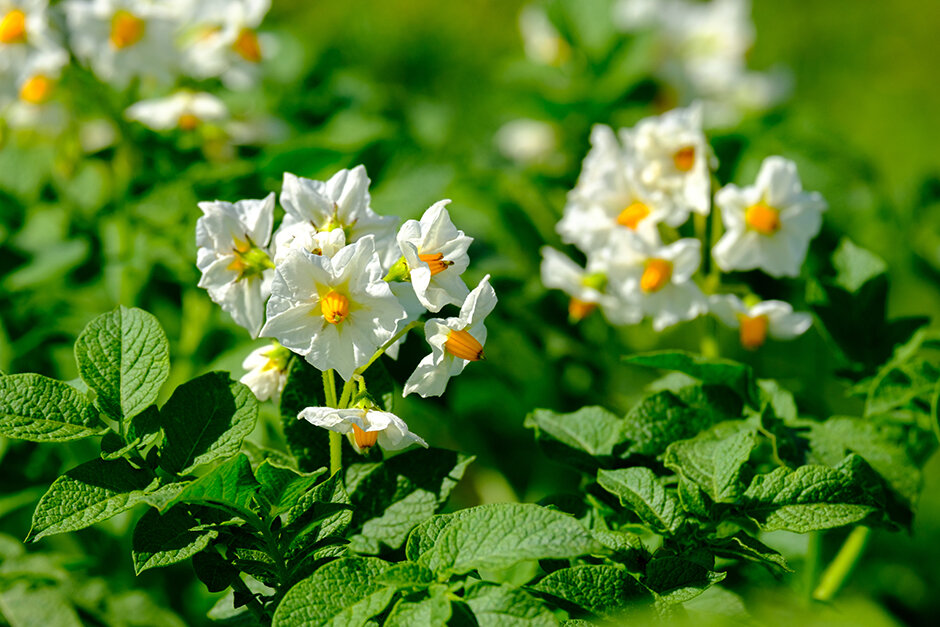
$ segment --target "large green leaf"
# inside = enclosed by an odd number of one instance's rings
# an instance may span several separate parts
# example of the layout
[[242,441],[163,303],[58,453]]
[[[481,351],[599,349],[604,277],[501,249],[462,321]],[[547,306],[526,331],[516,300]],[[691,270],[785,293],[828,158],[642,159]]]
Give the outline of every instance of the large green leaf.
[[563,414],[543,409],[537,409],[526,417],[525,422],[526,427],[535,429],[537,439],[548,455],[554,459],[566,460],[576,466],[591,470],[609,461],[614,456],[614,448],[624,440],[624,420],[600,407],[585,407],[575,412]]
[[757,398],[757,391],[752,371],[748,366],[733,361],[715,358],[707,358],[682,351],[665,350],[624,357],[627,363],[653,368],[682,372],[706,384],[724,385],[734,389],[746,402],[753,403]]
[[427,597],[418,601],[407,601],[403,599],[395,605],[384,623],[384,627],[411,627],[415,625],[446,625],[452,614],[450,601],[447,596],[446,588],[441,590],[435,590]]
[[559,625],[558,621],[548,607],[533,596],[520,589],[506,585],[498,586],[483,583],[479,583],[468,588],[463,600],[471,609],[479,627],[545,627]]
[[537,591],[548,594],[573,604],[582,610],[601,617],[610,617],[620,613],[631,604],[651,601],[652,597],[648,590],[623,567],[608,565],[579,565],[570,568],[560,569],[549,574],[532,588]]
[[17,374],[0,377],[0,436],[39,442],[52,442],[72,440],[102,434],[105,430],[93,405],[72,386],[37,374]]
[[647,566],[643,581],[645,585],[656,593],[660,604],[669,604],[685,602],[699,595],[712,585],[726,578],[726,573],[713,571],[697,561],[679,556],[664,556],[652,560]]
[[699,394],[686,394],[694,402],[703,403],[699,405],[689,403],[676,393],[668,391],[658,392],[644,398],[627,413],[623,424],[623,435],[630,444],[623,452],[623,456],[638,455],[653,457],[661,455],[673,441],[689,438],[710,427],[717,422],[732,417],[722,411],[709,405],[702,386],[695,386],[688,391],[693,392],[697,390]]
[[157,489],[157,478],[149,471],[135,468],[124,459],[110,460],[94,459],[69,471],[64,475],[55,480],[36,506],[29,535],[29,540],[37,540],[47,535],[79,530],[112,517],[144,501],[149,493]]
[[254,473],[261,485],[259,496],[270,509],[270,516],[276,516],[287,511],[296,505],[298,501],[309,489],[313,487],[321,476],[326,472],[326,467],[310,473],[301,473],[291,468],[280,465],[266,458],[258,467]]
[[677,532],[684,519],[685,515],[679,500],[674,493],[666,488],[661,479],[646,467],[633,467],[624,469],[598,471],[598,482],[600,486],[618,497],[623,505],[634,512],[653,531],[660,534],[671,535]]
[[0,611],[11,627],[81,627],[83,623],[79,618],[73,606],[60,589],[51,587],[32,587],[28,582],[19,582],[0,593]]
[[222,458],[230,457],[239,451],[242,441],[254,428],[258,413],[258,403],[251,391],[243,384],[232,381],[226,373],[211,372],[190,381],[177,388],[160,412],[166,438],[160,458],[161,467],[172,473],[187,474],[200,465]]
[[165,566],[183,561],[206,548],[211,540],[218,536],[218,531],[211,529],[198,529],[199,523],[195,518],[181,508],[173,508],[161,515],[157,509],[149,509],[136,524],[132,540],[132,554],[136,573],[139,574],[147,569]]
[[254,498],[260,486],[253,474],[250,463],[245,455],[239,454],[219,465],[207,474],[188,484],[172,499],[163,506],[163,510],[179,503],[191,503],[223,509],[237,516],[244,516],[246,511],[251,511]]
[[741,477],[742,469],[756,444],[756,435],[754,427],[742,422],[726,422],[717,425],[711,429],[691,439],[674,442],[667,449],[664,458],[665,465],[682,477],[698,484],[716,503],[734,503],[745,490]]
[[75,342],[75,354],[79,372],[84,382],[97,393],[97,401],[100,408],[115,419],[130,418],[156,401],[159,390],[169,375],[169,343],[155,316],[139,309],[120,306],[112,312],[98,316],[87,325]]

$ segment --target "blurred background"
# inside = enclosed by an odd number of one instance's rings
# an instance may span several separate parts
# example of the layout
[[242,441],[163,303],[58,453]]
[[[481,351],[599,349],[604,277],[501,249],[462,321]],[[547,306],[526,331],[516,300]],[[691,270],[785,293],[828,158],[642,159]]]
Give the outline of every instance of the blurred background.
[[[431,444],[478,456],[454,499],[454,507],[508,500],[532,501],[577,486],[578,477],[541,454],[522,421],[537,406],[566,412],[591,403],[624,413],[651,376],[621,363],[622,354],[670,346],[696,350],[705,320],[654,334],[648,325],[615,329],[598,315],[570,325],[565,297],[539,283],[540,247],[563,247],[554,228],[578,174],[594,123],[624,126],[692,99],[688,85],[673,82],[655,33],[624,27],[611,0],[551,1],[482,0],[470,3],[356,1],[344,3],[276,0],[260,29],[269,38],[260,85],[237,92],[209,84],[234,113],[230,126],[159,134],[120,115],[135,99],[134,88],[97,93],[88,75],[65,75],[54,98],[72,115],[66,123],[0,129],[0,371],[37,372],[69,381],[77,376],[71,343],[90,318],[119,304],[141,306],[158,316],[171,341],[172,373],[165,391],[207,370],[225,369],[240,377],[242,358],[257,345],[196,286],[194,228],[199,200],[257,198],[279,190],[283,172],[323,180],[341,168],[364,163],[372,180],[372,207],[379,213],[416,219],[436,199],[452,198],[451,215],[457,226],[473,237],[468,285],[491,273],[501,303],[488,324],[487,361],[470,366],[441,399],[405,399],[396,411]],[[831,206],[803,273],[821,268],[843,234],[884,258],[890,267],[889,316],[925,315],[935,319],[940,311],[940,167],[937,126],[940,3],[912,0],[878,3],[753,0],[752,17],[756,35],[746,55],[747,68],[774,77],[773,97],[719,111],[707,132],[719,161],[719,182],[750,183],[764,157],[778,153],[798,162],[805,189],[820,191]],[[923,496],[911,535],[878,532],[843,598],[866,599],[861,615],[889,624],[931,624],[940,611],[940,542],[940,462],[928,465]],[[94,585],[152,590],[156,604],[171,607],[189,624],[202,624],[212,600],[195,581],[185,564],[134,578],[126,531],[134,518],[122,515],[100,528],[46,539],[38,544],[94,596]],[[732,332],[721,336],[721,355],[751,364],[760,376],[776,378],[795,393],[804,414],[816,416],[860,412],[860,400],[847,398],[838,353],[816,329],[792,343],[771,343],[755,354],[741,351]],[[32,508],[52,478],[89,455],[79,444],[56,446],[4,441],[0,445],[0,530],[16,541],[25,537]],[[782,298],[804,307],[805,281],[744,277],[760,296]],[[423,340],[412,336],[390,371],[402,382],[424,353]],[[281,435],[273,405],[255,440],[277,447]],[[806,538],[782,538],[797,569]],[[841,537],[835,533],[826,542],[834,553]]]

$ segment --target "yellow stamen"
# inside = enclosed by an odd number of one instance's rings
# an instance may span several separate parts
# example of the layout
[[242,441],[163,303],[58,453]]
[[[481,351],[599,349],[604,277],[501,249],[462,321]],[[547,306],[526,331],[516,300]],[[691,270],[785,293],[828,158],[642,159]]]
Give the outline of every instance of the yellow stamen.
[[781,224],[778,210],[761,202],[747,208],[745,212],[745,222],[748,227],[764,235],[772,235],[781,228]]
[[649,208],[642,202],[635,201],[626,207],[616,218],[617,223],[632,230],[636,230],[638,224],[650,214]]
[[673,156],[674,166],[681,172],[689,172],[693,167],[695,163],[696,152],[694,146],[687,146],[678,150]]
[[332,290],[321,299],[321,311],[323,316],[326,321],[332,324],[338,324],[344,321],[348,317],[350,306],[349,299],[342,294]]
[[430,253],[428,254],[419,254],[419,259],[429,265],[432,276],[442,272],[455,263],[453,261],[445,260],[443,258],[443,253]]
[[485,358],[482,346],[479,341],[474,338],[467,330],[451,330],[444,345],[446,351],[458,358],[470,361],[477,361]]
[[110,40],[113,46],[120,50],[133,46],[141,40],[145,34],[146,24],[144,20],[123,9],[115,12],[111,22]]
[[257,35],[254,31],[246,28],[242,29],[233,45],[233,50],[246,60],[253,63],[257,63],[261,61],[261,51]]
[[596,309],[597,304],[580,300],[576,298],[570,298],[568,309],[570,319],[574,322],[580,321],[586,317]]
[[748,350],[755,350],[765,343],[767,335],[769,322],[766,315],[761,315],[750,317],[743,314],[738,314],[740,326],[740,340],[743,347]]
[[21,87],[19,93],[20,99],[28,103],[36,105],[42,104],[48,101],[51,97],[54,85],[54,81],[48,77],[41,75],[36,75],[25,81]]
[[673,267],[672,263],[667,260],[656,258],[647,259],[640,282],[640,286],[643,291],[647,293],[652,293],[660,290],[669,283],[672,275]]
[[9,44],[24,43],[26,40],[26,34],[25,25],[26,17],[24,12],[18,9],[14,9],[7,13],[0,22],[0,43]]
[[376,444],[379,433],[379,431],[365,431],[357,425],[353,424],[353,438],[357,447],[362,451],[369,449]]
[[182,113],[178,120],[178,127],[184,131],[191,131],[197,128],[200,122],[199,118],[195,115],[191,113]]

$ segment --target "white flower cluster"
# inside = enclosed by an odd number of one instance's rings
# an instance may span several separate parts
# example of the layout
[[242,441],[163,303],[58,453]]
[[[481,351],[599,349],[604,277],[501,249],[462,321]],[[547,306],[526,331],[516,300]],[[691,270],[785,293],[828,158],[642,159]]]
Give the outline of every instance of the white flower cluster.
[[[794,313],[790,305],[781,301],[747,302],[730,295],[705,296],[693,278],[701,263],[701,241],[693,238],[675,239],[675,230],[693,214],[708,216],[711,210],[711,173],[715,162],[703,133],[701,107],[697,105],[640,121],[634,128],[615,131],[601,124],[592,129],[591,147],[557,228],[564,242],[580,248],[587,260],[584,268],[553,248],[543,248],[542,282],[571,296],[569,311],[573,320],[580,320],[598,306],[613,324],[634,324],[649,316],[656,332],[711,311],[730,326],[740,329],[742,344],[751,350],[763,344],[767,336],[785,340],[805,332],[811,321],[808,315]],[[818,233],[826,204],[819,194],[804,192],[794,163],[780,157],[765,159],[754,186],[740,188],[731,184],[715,194],[725,231],[711,252],[718,269],[726,272],[758,269],[774,277],[798,277],[810,240]],[[664,243],[661,232],[671,233],[673,241]]]
[[[460,373],[470,361],[482,360],[487,331],[483,321],[497,303],[488,275],[471,291],[460,276],[469,265],[468,247],[473,240],[453,225],[443,200],[432,205],[419,220],[408,220],[397,229],[397,217],[377,215],[370,206],[369,179],[363,166],[340,171],[325,182],[285,174],[279,201],[286,215],[274,231],[275,194],[259,200],[200,202],[203,215],[197,222],[197,265],[203,274],[199,285],[253,337],[274,337],[276,344],[254,351],[243,364],[250,371],[242,380],[262,399],[276,397],[284,385],[288,357],[292,351],[323,372],[334,371],[350,384],[381,353],[397,354],[397,345],[423,312],[439,313],[447,304],[460,307],[457,317],[427,319],[423,329],[431,350],[404,385],[404,395],[437,396],[443,393],[450,377]],[[375,444],[375,438],[364,434],[382,431],[378,443],[388,449],[423,440],[410,436],[399,419],[369,407],[313,408],[300,416],[320,426],[352,435],[359,450]],[[396,429],[394,438],[387,430]]]
[[622,30],[630,32],[653,31],[660,48],[658,75],[678,92],[683,101],[699,100],[705,104],[706,122],[717,124],[734,124],[743,111],[765,109],[785,97],[790,82],[781,73],[761,73],[748,70],[745,56],[755,40],[755,29],[750,17],[750,0],[618,0],[614,9],[614,21]]

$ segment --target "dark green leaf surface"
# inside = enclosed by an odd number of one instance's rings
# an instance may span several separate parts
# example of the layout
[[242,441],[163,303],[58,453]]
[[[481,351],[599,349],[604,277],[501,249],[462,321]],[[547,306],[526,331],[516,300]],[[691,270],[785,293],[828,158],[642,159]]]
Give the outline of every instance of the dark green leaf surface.
[[681,351],[659,351],[624,357],[627,363],[653,368],[682,372],[704,383],[728,386],[737,392],[745,401],[752,403],[757,398],[756,387],[751,370],[745,365],[729,360],[707,358]]
[[744,491],[745,487],[741,480],[742,467],[747,461],[756,443],[756,435],[753,427],[744,423],[729,422],[720,424],[692,439],[675,442],[667,449],[664,458],[665,465],[682,477],[698,484],[716,503],[734,503]]
[[532,588],[537,591],[557,597],[575,605],[585,611],[603,617],[611,617],[620,613],[631,604],[651,600],[650,592],[622,567],[607,565],[581,565],[570,568],[562,569],[549,574]]
[[182,561],[203,550],[211,540],[218,536],[218,532],[211,529],[195,529],[199,522],[181,508],[173,508],[161,515],[156,509],[150,509],[139,520],[134,530],[132,541],[133,549],[132,554],[136,573],[139,574],[147,569],[165,566]]
[[496,586],[481,583],[470,587],[465,594],[464,601],[470,608],[480,627],[547,627],[559,624],[554,615],[542,602],[520,589],[507,586]]
[[18,374],[0,377],[0,436],[39,442],[55,442],[72,440],[102,434],[105,428],[98,418],[97,412],[91,403],[72,386],[37,374]]
[[598,482],[600,486],[618,497],[624,506],[636,513],[638,517],[656,533],[671,535],[677,532],[684,519],[684,513],[677,497],[663,486],[662,480],[646,467],[632,467],[632,468],[613,470],[602,470],[598,472]]

